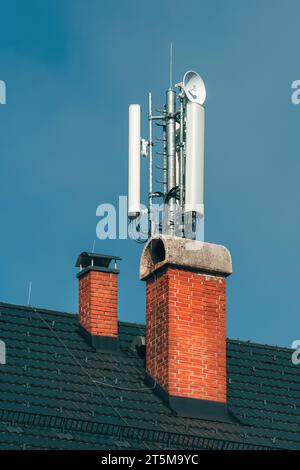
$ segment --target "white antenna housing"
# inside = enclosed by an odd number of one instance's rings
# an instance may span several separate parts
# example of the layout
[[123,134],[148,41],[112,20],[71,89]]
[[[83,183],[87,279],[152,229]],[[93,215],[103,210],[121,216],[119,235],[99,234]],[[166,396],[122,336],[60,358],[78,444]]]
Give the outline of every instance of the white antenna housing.
[[141,106],[138,104],[131,104],[129,107],[129,146],[128,163],[129,167],[128,172],[128,217],[131,219],[138,217],[140,213],[140,165],[141,143]]
[[186,169],[185,192],[185,212],[195,212],[201,216],[204,216],[204,133],[205,111],[203,106],[195,102],[187,101],[186,108]]

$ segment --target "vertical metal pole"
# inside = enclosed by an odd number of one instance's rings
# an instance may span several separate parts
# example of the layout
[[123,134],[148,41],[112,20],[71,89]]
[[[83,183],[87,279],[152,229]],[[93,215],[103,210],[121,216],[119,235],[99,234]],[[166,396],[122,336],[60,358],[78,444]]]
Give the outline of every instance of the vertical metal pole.
[[[175,166],[176,150],[175,138],[176,126],[175,120],[176,104],[176,94],[174,90],[170,89],[166,92],[166,109],[167,113],[166,118],[166,141],[167,149],[168,175],[167,188],[168,192],[174,188],[176,184],[176,170]],[[173,195],[169,200],[169,221],[170,235],[174,235],[174,222],[175,202],[175,198]]]
[[[176,106],[176,93],[173,89],[173,48],[171,42],[170,47],[169,74],[169,88],[166,94],[166,139],[167,161],[167,192],[171,191],[176,185],[176,124],[175,120]],[[174,235],[175,202],[176,204],[175,197],[171,197],[168,204],[169,208],[169,218],[168,222],[170,235]]]
[[149,232],[150,236],[152,234],[151,230],[152,230],[151,224],[152,216],[152,203],[153,183],[152,185],[153,179],[153,148],[152,125],[152,97],[151,93],[149,93],[148,100],[148,131],[149,137],[148,135],[149,157],[149,195],[148,210]]

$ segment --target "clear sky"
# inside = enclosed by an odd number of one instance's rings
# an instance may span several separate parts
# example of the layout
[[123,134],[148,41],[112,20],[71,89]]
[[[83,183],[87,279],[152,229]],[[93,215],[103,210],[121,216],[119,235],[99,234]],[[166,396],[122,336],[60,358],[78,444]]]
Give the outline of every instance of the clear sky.
[[[300,174],[299,142],[300,128],[300,107],[291,103],[291,83],[300,77],[299,42],[300,1],[252,0],[192,0],[188,2],[161,0],[102,1],[86,0],[0,0],[0,78],[7,84],[7,104],[0,107],[0,199],[1,217],[0,246],[0,300],[8,302],[27,304],[28,282],[32,281],[32,304],[72,312],[77,311],[77,285],[75,261],[79,252],[92,249],[97,221],[96,207],[103,202],[117,203],[119,195],[127,194],[127,125],[128,103],[137,102],[146,107],[147,92],[152,90],[155,106],[161,105],[168,82],[168,48],[171,40],[174,46],[174,79],[179,82],[187,69],[196,69],[203,77],[207,87],[205,176],[206,240],[226,245],[232,253],[234,273],[228,281],[228,336],[271,344],[288,345],[300,336],[299,178]],[[145,322],[144,285],[137,279],[141,246],[130,240],[98,241],[96,251],[121,256],[119,315],[122,320]]]

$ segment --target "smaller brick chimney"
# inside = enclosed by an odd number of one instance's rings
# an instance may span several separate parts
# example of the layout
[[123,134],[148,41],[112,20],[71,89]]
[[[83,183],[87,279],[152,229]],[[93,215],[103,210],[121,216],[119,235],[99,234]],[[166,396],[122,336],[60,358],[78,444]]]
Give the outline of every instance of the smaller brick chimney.
[[[81,268],[76,277],[79,279],[79,314],[80,332],[94,349],[115,350],[118,348],[118,314],[117,310],[118,296],[118,276],[117,261],[122,259],[118,257],[86,252],[82,252],[78,258],[75,266]],[[109,266],[114,259],[114,268]]]
[[140,278],[146,281],[146,382],[152,385],[157,394],[175,411],[181,416],[219,420],[231,420],[227,410],[226,345],[226,277],[232,273],[231,257],[229,251],[224,246],[173,237],[150,238],[141,255]]

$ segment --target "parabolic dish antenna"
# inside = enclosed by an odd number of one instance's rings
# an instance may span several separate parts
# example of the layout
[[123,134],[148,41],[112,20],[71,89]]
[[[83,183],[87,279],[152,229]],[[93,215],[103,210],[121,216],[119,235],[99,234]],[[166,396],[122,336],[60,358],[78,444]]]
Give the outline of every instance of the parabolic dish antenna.
[[203,79],[201,78],[199,74],[193,71],[187,71],[183,78],[183,89],[187,98],[189,101],[197,103],[201,105],[203,104],[206,98],[206,91]]

